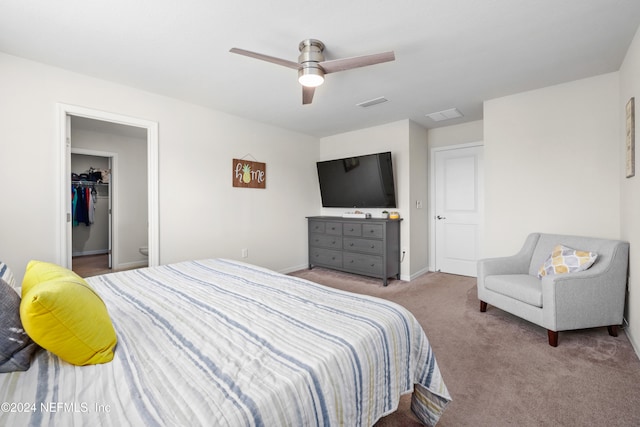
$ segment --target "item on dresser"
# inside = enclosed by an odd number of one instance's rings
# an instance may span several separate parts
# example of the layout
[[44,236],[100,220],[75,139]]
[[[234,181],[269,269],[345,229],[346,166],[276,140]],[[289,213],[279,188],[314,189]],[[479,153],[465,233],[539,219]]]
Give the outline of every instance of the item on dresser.
[[383,280],[383,285],[387,286],[389,277],[400,278],[400,221],[384,219],[364,219],[323,216],[308,217],[309,268],[316,266],[379,278]]
[[367,218],[371,218],[371,214],[369,213],[365,213],[358,211],[354,211],[356,212],[346,212],[342,214],[343,219],[344,218],[359,218],[363,219]]

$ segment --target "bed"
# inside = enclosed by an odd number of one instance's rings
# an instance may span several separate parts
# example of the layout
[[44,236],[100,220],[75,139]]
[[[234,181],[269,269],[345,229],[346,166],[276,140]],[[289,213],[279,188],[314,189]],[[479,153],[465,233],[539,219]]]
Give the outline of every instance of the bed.
[[104,300],[118,338],[112,362],[77,367],[40,348],[26,371],[0,374],[0,425],[25,426],[196,426],[368,426],[397,409],[401,395],[413,392],[412,410],[425,425],[435,425],[450,399],[427,337],[415,318],[403,307],[385,300],[341,291],[244,263],[219,258],[185,262],[103,275],[85,279]]

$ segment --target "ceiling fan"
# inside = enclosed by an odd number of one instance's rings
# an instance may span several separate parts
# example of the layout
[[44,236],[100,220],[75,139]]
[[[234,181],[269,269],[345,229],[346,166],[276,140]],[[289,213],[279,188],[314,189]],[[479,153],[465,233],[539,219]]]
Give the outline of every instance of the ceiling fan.
[[311,104],[313,97],[315,88],[324,82],[324,75],[327,74],[376,64],[395,60],[395,56],[393,51],[361,56],[332,60],[325,60],[322,52],[326,46],[320,41],[315,39],[306,39],[299,43],[300,54],[298,58],[298,62],[295,62],[237,48],[230,49],[230,52],[262,60],[298,70],[298,79],[303,88],[303,104]]

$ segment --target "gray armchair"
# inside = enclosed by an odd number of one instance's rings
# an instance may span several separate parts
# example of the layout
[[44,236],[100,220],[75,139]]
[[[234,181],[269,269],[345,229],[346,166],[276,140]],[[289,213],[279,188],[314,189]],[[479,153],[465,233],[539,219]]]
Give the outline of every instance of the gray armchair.
[[[558,332],[562,331],[607,326],[610,335],[617,336],[618,328],[623,320],[628,269],[629,244],[622,241],[563,235],[535,233],[529,235],[520,251],[514,256],[478,260],[477,289],[481,312],[486,312],[488,304],[547,329],[549,344],[556,347],[558,342]],[[594,252],[598,255],[593,265],[585,271],[551,275],[537,278],[538,270],[555,247],[560,244],[574,249]]]

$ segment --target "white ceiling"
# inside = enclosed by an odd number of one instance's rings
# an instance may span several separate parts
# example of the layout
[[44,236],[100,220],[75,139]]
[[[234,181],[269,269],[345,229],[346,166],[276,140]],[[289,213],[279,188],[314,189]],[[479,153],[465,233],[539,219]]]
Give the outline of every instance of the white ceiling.
[[[300,132],[320,137],[409,118],[428,128],[482,119],[482,101],[489,99],[618,70],[640,22],[640,0],[336,0],[248,0],[240,1],[196,0],[3,0],[0,6],[0,51],[89,75],[154,92]],[[326,43],[325,59],[334,59],[394,50],[396,61],[327,75],[325,83],[316,90],[313,104],[303,106],[296,70],[230,53],[229,48],[237,47],[297,62],[299,41],[313,37]],[[465,117],[437,123],[424,116],[429,113],[456,107]],[[362,109],[357,104],[383,95],[389,102]]]

